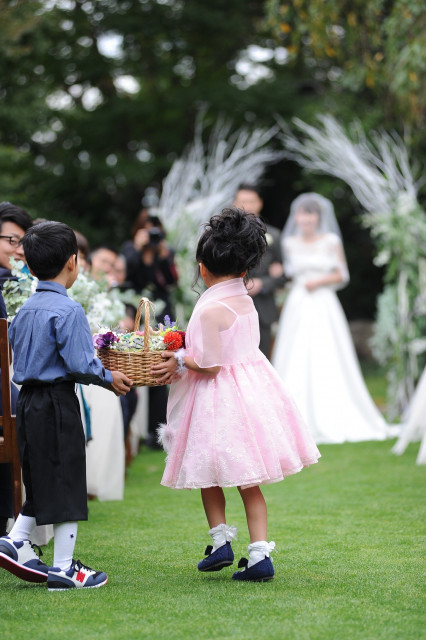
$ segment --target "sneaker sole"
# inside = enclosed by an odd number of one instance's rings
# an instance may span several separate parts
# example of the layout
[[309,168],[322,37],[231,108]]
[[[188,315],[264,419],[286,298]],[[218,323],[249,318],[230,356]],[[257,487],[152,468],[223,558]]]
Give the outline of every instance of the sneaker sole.
[[48,591],[52,592],[57,591],[68,591],[76,589],[87,589],[98,588],[106,585],[108,581],[108,576],[105,581],[96,585],[86,586],[77,587],[76,585],[64,586],[64,582],[59,582],[51,581],[48,585]]
[[208,568],[199,569],[200,572],[209,572],[218,571],[224,568],[225,567],[233,565],[233,561],[223,561],[214,565],[207,567]]
[[4,554],[0,552],[0,566],[14,575],[19,578],[25,581],[35,583],[43,583],[47,582],[47,573],[39,572],[33,569],[30,569],[18,563],[9,557]]

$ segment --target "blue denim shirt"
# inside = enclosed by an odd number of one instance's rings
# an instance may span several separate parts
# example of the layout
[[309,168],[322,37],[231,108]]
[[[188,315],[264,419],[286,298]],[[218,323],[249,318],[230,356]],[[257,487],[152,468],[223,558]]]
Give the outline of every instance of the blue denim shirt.
[[94,349],[88,321],[80,304],[70,299],[64,286],[54,281],[40,281],[34,294],[25,302],[12,322],[9,331],[10,340],[14,354],[14,370],[13,381],[18,384],[23,384],[44,382],[49,383],[65,381],[73,381],[85,384],[95,384],[106,387],[112,382],[111,372],[104,368],[100,360],[94,357]]

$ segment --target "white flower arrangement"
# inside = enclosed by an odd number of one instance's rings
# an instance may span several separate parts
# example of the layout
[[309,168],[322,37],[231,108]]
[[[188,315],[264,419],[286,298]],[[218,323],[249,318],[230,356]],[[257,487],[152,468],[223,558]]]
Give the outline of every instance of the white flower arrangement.
[[24,303],[35,291],[39,280],[31,274],[23,261],[12,258],[10,260],[12,276],[17,279],[10,279],[5,281],[2,292],[7,312],[9,323],[14,317]]
[[[69,297],[83,306],[92,333],[99,330],[102,325],[112,327],[117,326],[119,322],[125,315],[125,307],[119,296],[119,292],[115,290],[107,291],[107,284],[93,279],[87,272],[80,272],[75,282],[68,292]],[[16,280],[6,280],[3,289],[3,295],[8,315],[8,321],[12,320],[26,300],[35,292],[38,282],[37,278],[31,275],[23,261],[17,261],[11,258],[11,271]]]
[[82,305],[89,323],[92,333],[99,330],[99,327],[103,325],[111,327],[117,326],[120,320],[125,317],[125,307],[120,298],[119,290],[114,289],[108,290],[106,281],[101,281],[95,280],[86,272],[80,271],[80,272],[74,284],[68,291],[69,297]]

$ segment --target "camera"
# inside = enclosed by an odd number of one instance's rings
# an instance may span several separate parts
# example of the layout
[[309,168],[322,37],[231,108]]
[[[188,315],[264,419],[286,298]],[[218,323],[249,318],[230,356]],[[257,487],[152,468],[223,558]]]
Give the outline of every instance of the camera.
[[149,236],[149,245],[154,246],[158,245],[165,237],[165,236],[164,232],[159,228],[157,227],[153,227],[148,230]]

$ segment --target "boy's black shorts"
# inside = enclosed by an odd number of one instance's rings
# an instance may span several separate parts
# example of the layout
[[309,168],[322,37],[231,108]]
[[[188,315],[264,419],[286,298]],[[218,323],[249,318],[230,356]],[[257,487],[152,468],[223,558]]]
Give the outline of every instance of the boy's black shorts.
[[52,384],[24,385],[19,394],[17,406],[17,423],[18,439],[26,498],[22,511],[23,515],[35,517],[38,525],[84,520],[88,518],[86,478],[86,461],[85,440],[78,399],[75,392],[75,382],[62,382]]

